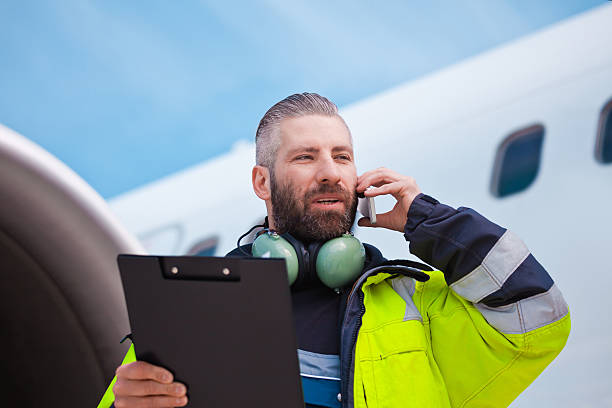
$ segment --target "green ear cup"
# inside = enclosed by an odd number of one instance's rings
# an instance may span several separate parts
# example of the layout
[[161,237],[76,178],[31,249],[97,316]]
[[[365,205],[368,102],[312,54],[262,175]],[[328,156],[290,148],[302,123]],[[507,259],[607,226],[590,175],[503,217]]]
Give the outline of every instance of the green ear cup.
[[316,265],[316,269],[318,277],[326,286],[336,289],[356,280],[361,273],[365,262],[365,248],[358,239],[347,233],[337,238],[327,241],[320,249],[317,255]]
[[293,284],[297,278],[299,266],[298,262],[298,258],[294,248],[290,243],[275,232],[267,232],[258,236],[252,244],[252,255],[256,257],[285,258],[287,266],[289,285]]

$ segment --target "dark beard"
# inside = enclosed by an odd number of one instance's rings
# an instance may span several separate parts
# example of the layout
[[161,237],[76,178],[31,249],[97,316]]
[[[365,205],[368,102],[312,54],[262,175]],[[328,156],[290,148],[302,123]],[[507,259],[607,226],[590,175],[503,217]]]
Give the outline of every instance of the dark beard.
[[[291,184],[281,185],[276,182],[275,178],[271,173],[271,198],[274,224],[276,229],[279,233],[289,233],[296,238],[304,242],[325,241],[339,236],[351,230],[356,215],[357,201],[356,193],[347,191],[338,185],[321,184],[316,188],[307,192],[302,200],[302,206],[299,199],[294,194],[295,190]],[[316,194],[334,193],[342,195],[343,201],[347,207],[345,212],[311,210],[310,205],[312,197]]]

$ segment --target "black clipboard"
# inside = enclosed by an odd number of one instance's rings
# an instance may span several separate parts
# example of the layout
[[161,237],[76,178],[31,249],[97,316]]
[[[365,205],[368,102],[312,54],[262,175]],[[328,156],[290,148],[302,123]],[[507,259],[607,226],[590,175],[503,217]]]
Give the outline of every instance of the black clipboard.
[[118,255],[118,263],[123,284],[137,359],[167,368],[174,374],[176,380],[188,386],[189,407],[222,407],[226,408],[263,407],[304,407],[285,260],[278,259]]

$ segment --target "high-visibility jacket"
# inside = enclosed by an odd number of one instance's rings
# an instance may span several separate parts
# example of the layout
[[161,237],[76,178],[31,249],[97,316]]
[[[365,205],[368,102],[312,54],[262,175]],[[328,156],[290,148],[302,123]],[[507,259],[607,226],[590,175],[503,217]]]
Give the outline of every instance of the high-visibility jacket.
[[[429,272],[430,279],[424,283],[404,276],[392,278],[388,273],[379,273],[364,277],[355,302],[363,311],[354,347],[350,361],[351,366],[344,391],[346,406],[367,407],[504,407],[510,404],[539,374],[554,358],[564,346],[570,325],[567,307],[555,297],[559,295],[556,289],[550,299],[545,296],[530,300],[534,304],[522,304],[499,310],[487,310],[484,316],[479,308],[450,289],[440,271]],[[499,327],[489,323],[485,316]]]
[[[422,193],[414,201],[409,210],[405,231],[411,252],[440,270],[405,273],[387,265],[370,267],[355,283],[349,295],[341,331],[340,378],[342,407],[503,407],[508,405],[532,382],[563,348],[569,334],[570,322],[568,307],[556,285],[518,237],[510,231],[496,225],[469,208],[453,209]],[[111,384],[98,408],[109,407],[113,400]],[[133,354],[123,362],[135,360]]]

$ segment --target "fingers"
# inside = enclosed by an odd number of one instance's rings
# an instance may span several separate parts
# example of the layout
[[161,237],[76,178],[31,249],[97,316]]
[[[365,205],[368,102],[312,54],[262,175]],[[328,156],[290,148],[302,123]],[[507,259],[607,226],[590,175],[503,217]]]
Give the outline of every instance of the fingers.
[[154,408],[181,407],[186,405],[188,401],[187,397],[177,397],[157,396],[144,398],[136,397],[116,397],[113,405],[117,408]]
[[121,378],[131,380],[151,380],[167,384],[172,383],[173,379],[173,375],[167,370],[161,367],[150,364],[143,361],[138,361],[123,365],[117,368],[116,373],[118,379]]
[[185,395],[187,390],[183,384],[176,382],[169,384],[165,384],[150,380],[132,380],[122,379],[117,381],[113,388],[113,392],[115,395],[136,396],[147,396],[164,395],[168,396],[181,397]]
[[[377,214],[376,225],[371,224],[368,218],[359,220],[358,225],[372,227],[381,227],[399,231],[403,231],[408,211],[415,197],[421,192],[414,178],[400,174],[385,168],[378,168],[378,169],[366,172],[358,178],[356,190],[359,193],[363,192],[366,197],[374,197],[384,195],[392,195],[397,201],[392,210],[383,214]],[[375,187],[367,189],[370,186]]]
[[[409,176],[404,176],[391,170],[384,168],[380,168],[367,172],[359,177],[356,189],[359,193],[363,192],[366,197],[373,197],[381,195],[390,194],[394,196],[398,201],[402,198],[406,197],[411,201],[420,191],[415,179]],[[375,186],[372,188],[367,188],[371,186]]]
[[116,370],[117,380],[113,387],[113,392],[115,396],[115,407],[119,408],[124,407],[181,407],[187,404],[188,400],[186,396],[187,389],[185,385],[177,382],[173,382],[173,375],[166,369],[141,361],[131,363],[121,366]]
[[392,183],[382,185],[378,187],[371,188],[364,191],[364,195],[367,197],[374,197],[382,195],[390,194],[395,196],[400,192],[403,186],[400,182],[390,182]]
[[356,190],[358,192],[362,192],[366,190],[369,186],[381,186],[385,184],[392,183],[400,180],[403,176],[393,171],[383,167],[377,169],[368,171],[362,174],[358,179]]

